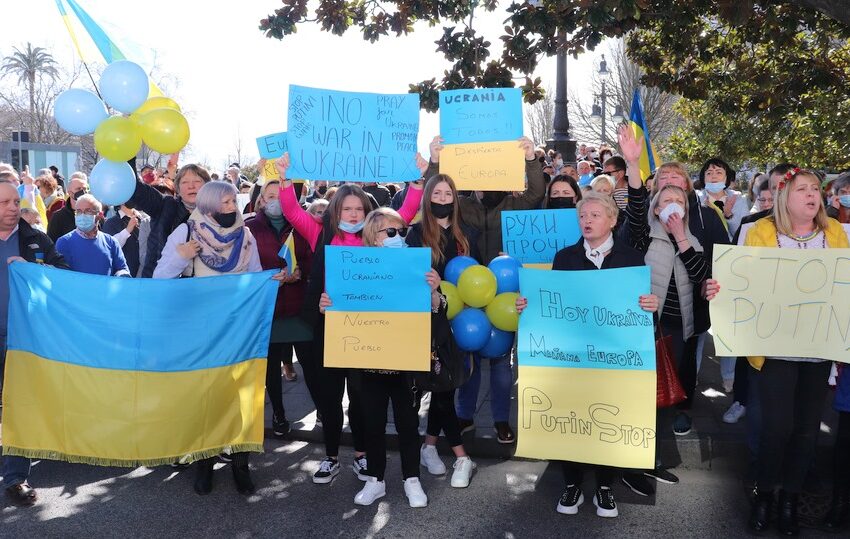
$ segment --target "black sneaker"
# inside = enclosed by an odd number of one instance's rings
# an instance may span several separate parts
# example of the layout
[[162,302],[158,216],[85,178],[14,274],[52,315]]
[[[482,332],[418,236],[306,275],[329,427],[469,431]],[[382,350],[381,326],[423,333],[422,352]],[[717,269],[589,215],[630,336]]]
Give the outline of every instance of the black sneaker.
[[273,415],[273,422],[272,420],[274,436],[279,437],[283,437],[288,434],[291,430],[291,426],[288,420],[284,418],[279,418]]
[[511,444],[515,442],[516,438],[514,433],[508,422],[497,422],[493,425],[497,433],[497,439],[498,443],[503,444]]
[[622,482],[631,490],[637,494],[643,496],[650,496],[654,494],[655,490],[646,477],[640,473],[632,472],[628,473],[623,473],[622,478]]
[[365,455],[359,457],[355,457],[352,466],[352,470],[360,481],[369,481],[369,476],[367,473],[367,459]]
[[684,436],[690,433],[692,429],[692,421],[691,417],[687,414],[683,412],[679,412],[676,416],[673,422],[673,431],[675,435],[680,436]]
[[618,510],[610,487],[599,487],[594,497],[594,504],[597,509],[597,515],[601,517],[612,518],[618,516]]
[[675,475],[667,470],[660,468],[656,468],[656,469],[644,471],[644,475],[648,477],[655,478],[659,482],[667,484],[679,484],[679,478]]
[[556,508],[557,513],[574,515],[578,513],[579,507],[583,504],[584,499],[582,491],[579,485],[568,485],[566,489],[560,498]]
[[319,470],[313,474],[313,482],[317,484],[325,484],[330,483],[340,470],[340,466],[337,460],[327,457],[320,462]]
[[458,418],[458,422],[460,427],[460,432],[462,435],[466,433],[475,431],[475,424],[472,419]]
[[227,463],[231,463],[232,461],[232,455],[223,452],[218,455],[218,459],[222,462]]

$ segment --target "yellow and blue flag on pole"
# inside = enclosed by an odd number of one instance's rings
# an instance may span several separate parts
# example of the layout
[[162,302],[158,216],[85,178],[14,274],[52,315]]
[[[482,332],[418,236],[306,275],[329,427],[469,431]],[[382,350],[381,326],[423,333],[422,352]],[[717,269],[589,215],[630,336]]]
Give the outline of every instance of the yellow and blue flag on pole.
[[630,114],[630,123],[636,140],[643,141],[643,147],[640,159],[640,171],[642,181],[645,181],[655,170],[660,163],[659,159],[651,142],[648,128],[646,123],[643,109],[640,98],[639,89],[635,89]]
[[[264,428],[264,383],[271,322],[278,289],[269,272],[202,278],[166,280],[118,278],[83,274],[30,263],[13,263],[10,267],[9,324],[2,421],[4,454],[113,466],[155,466],[179,461],[190,462],[225,452],[262,451]],[[47,331],[44,325],[46,319],[55,321]]]
[[278,254],[279,257],[285,261],[290,275],[294,272],[297,267],[297,260],[295,252],[295,246],[293,234],[291,231]]

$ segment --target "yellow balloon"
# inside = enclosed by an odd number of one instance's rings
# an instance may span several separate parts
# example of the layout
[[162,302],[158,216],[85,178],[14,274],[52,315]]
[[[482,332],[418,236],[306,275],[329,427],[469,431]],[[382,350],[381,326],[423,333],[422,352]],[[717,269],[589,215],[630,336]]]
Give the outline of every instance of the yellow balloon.
[[137,124],[128,117],[120,116],[113,116],[99,123],[94,132],[94,142],[95,148],[105,159],[116,162],[126,161],[134,157],[141,150],[142,139]]
[[181,112],[168,108],[161,108],[147,112],[140,117],[141,136],[145,144],[153,150],[163,154],[170,154],[178,152],[188,143],[190,136],[189,124]]
[[507,292],[497,295],[486,307],[485,312],[488,318],[497,329],[510,332],[517,331],[519,318],[516,308],[516,302],[519,294],[512,292]]
[[480,265],[474,265],[464,270],[459,277],[457,287],[461,298],[469,307],[482,308],[491,302],[496,295],[497,285],[495,275],[486,266]]
[[137,109],[131,114],[131,118],[136,121],[139,122],[142,115],[153,110],[161,108],[166,108],[175,110],[179,112],[182,111],[178,103],[170,98],[162,96],[157,97],[152,97],[148,99]]
[[440,288],[447,301],[447,318],[450,320],[454,318],[463,308],[464,304],[455,285],[447,281],[443,280],[440,285]]

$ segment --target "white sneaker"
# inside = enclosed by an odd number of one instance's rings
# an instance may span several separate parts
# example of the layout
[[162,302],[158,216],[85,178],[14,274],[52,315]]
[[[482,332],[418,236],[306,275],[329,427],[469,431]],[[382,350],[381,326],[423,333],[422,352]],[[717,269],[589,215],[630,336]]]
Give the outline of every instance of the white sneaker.
[[734,424],[738,422],[746,413],[746,407],[741,404],[736,400],[724,414],[722,419],[724,423],[730,424]]
[[734,379],[723,379],[723,381],[722,381],[725,392],[728,393],[732,392],[734,387]]
[[428,503],[428,499],[422,488],[419,478],[412,477],[403,481],[404,483],[404,490],[409,502],[410,507],[415,508],[426,507]]
[[379,498],[384,497],[386,493],[385,482],[383,481],[378,481],[376,477],[368,477],[362,489],[358,492],[354,498],[354,503],[358,505],[366,506],[370,505]]
[[453,466],[454,471],[451,478],[451,487],[458,488],[465,488],[469,485],[471,476],[477,465],[467,456],[463,457],[458,457]]
[[433,475],[441,475],[445,474],[447,470],[445,465],[439,456],[435,446],[423,444],[420,450],[420,461],[422,466],[426,467],[429,473]]

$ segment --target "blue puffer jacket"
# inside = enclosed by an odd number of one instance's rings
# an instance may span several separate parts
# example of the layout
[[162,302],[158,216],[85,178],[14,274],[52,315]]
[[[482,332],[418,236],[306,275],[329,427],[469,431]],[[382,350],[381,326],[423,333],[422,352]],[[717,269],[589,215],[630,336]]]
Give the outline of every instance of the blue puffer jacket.
[[843,364],[840,371],[835,395],[833,403],[833,407],[840,412],[850,412],[850,364]]

